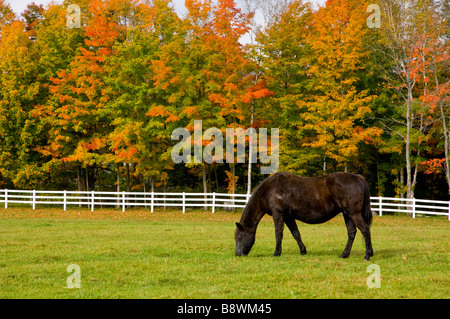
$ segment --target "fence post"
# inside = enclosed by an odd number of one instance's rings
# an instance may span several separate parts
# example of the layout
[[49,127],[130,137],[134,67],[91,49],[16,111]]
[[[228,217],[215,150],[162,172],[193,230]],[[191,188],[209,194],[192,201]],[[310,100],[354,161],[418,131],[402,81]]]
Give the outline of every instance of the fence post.
[[63,195],[63,199],[64,211],[68,210],[67,209],[67,197],[66,190],[64,190]]
[[382,216],[382,197],[379,197],[379,216]]
[[448,214],[448,219],[450,222],[450,202],[449,200]]
[[183,201],[182,202],[182,211],[184,215],[185,212],[185,192],[183,192],[182,197]]
[[155,212],[154,211],[154,193],[152,190],[151,195],[151,213]]
[[95,197],[93,189],[92,192],[92,197],[91,208],[91,212],[95,211],[94,210],[94,203]]
[[8,191],[9,190],[5,189],[5,209],[9,208],[8,207]]
[[32,207],[34,211],[36,207],[36,191],[37,190],[33,189],[32,202]]
[[122,194],[122,212],[125,212],[126,206],[125,191],[123,191]]
[[215,192],[213,192],[212,199],[212,212],[214,215],[215,211]]
[[416,209],[415,204],[416,200],[417,199],[413,198],[413,202],[411,203],[413,203],[412,212],[412,217],[415,218],[415,207]]

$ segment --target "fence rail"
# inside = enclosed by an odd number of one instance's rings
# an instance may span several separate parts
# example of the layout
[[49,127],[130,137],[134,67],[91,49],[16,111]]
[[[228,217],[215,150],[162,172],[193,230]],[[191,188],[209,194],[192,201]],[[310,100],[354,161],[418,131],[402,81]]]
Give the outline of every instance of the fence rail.
[[[152,213],[155,207],[181,207],[184,214],[187,207],[202,207],[211,208],[214,214],[216,208],[244,208],[250,196],[246,194],[202,193],[178,193],[140,192],[111,192],[89,191],[51,191],[29,190],[16,190],[0,189],[0,204],[3,203],[5,208],[10,204],[30,204],[34,210],[37,205],[43,204],[50,205],[61,205],[66,212],[68,205],[76,205],[89,207],[93,212],[95,207],[112,206],[121,207],[123,212],[130,207],[143,207],[150,208]],[[427,200],[421,199],[408,199],[384,197],[371,197],[371,210],[381,216],[386,212],[390,212],[411,214],[414,219],[418,215],[445,215],[450,221],[450,201]]]
[[371,197],[371,205],[372,211],[378,212],[381,217],[384,212],[407,213],[412,215],[414,219],[418,214],[431,215],[442,215],[447,216],[450,221],[450,201],[428,200],[412,198],[412,199],[399,198],[381,197]]

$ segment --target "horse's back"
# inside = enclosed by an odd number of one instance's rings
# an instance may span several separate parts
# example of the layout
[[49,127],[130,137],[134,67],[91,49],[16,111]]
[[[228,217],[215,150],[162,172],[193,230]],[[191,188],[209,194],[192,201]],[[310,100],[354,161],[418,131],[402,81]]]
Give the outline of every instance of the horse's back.
[[342,210],[361,209],[362,205],[363,205],[366,188],[368,188],[367,183],[363,176],[349,173],[338,172],[328,175],[327,181],[330,189],[333,195],[333,198],[336,203]]
[[329,175],[318,177],[302,177],[286,172],[280,172],[268,178],[262,186],[260,197],[264,198],[267,214],[271,215],[273,210],[279,211],[291,216],[303,222],[315,224],[326,222],[341,212],[357,207],[361,207],[361,196],[363,189],[360,176],[349,173],[333,173]]
[[316,224],[325,222],[336,215],[335,208],[325,177],[302,177],[286,172],[281,172],[270,177],[265,186],[265,193],[264,200],[266,204],[267,214],[271,215],[273,211],[276,211],[306,223]]

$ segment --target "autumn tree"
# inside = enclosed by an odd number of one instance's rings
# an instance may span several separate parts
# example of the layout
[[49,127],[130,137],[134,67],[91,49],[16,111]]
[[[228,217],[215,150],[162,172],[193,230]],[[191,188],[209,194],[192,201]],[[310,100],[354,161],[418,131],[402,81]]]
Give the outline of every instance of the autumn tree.
[[[450,72],[449,74],[450,61],[449,42],[445,37],[448,26],[448,22],[443,14],[445,9],[444,1],[441,8],[436,8],[433,2],[429,2],[422,10],[422,27],[417,30],[421,35],[419,38],[420,43],[414,47],[416,59],[412,61],[412,66],[417,75],[417,80],[416,91],[423,108],[428,112],[421,117],[421,123],[429,132],[427,142],[427,147],[424,151],[430,159],[423,162],[427,167],[425,172],[429,174],[438,173],[442,170],[446,178],[450,193],[450,171],[449,164],[450,142],[449,117],[450,89]],[[413,179],[413,185],[414,187],[416,178]],[[417,167],[414,175],[417,175]],[[434,146],[432,141],[436,141]]]
[[168,153],[170,142],[170,133],[179,119],[177,113],[177,91],[170,87],[177,79],[169,79],[166,83],[166,77],[173,74],[172,69],[177,59],[176,45],[183,45],[184,40],[181,28],[181,21],[170,6],[168,1],[153,1],[153,5],[142,4],[134,8],[137,19],[128,27],[126,40],[118,43],[113,47],[114,53],[109,59],[106,65],[107,74],[104,79],[113,98],[107,103],[106,112],[112,119],[112,125],[115,129],[108,135],[111,142],[112,160],[117,163],[131,163],[136,165],[136,174],[142,175],[146,179],[150,179],[152,191],[156,181],[156,186],[166,185],[168,177],[167,170],[172,169],[173,164]]
[[309,3],[301,1],[295,1],[278,17],[266,28],[259,32],[256,38],[260,51],[255,58],[261,61],[262,78],[267,84],[269,90],[273,92],[273,96],[267,101],[267,106],[263,111],[264,117],[257,121],[269,121],[271,126],[280,128],[280,163],[282,170],[288,170],[300,173],[306,173],[305,166],[308,161],[307,157],[310,152],[303,147],[302,137],[299,128],[303,126],[303,122],[300,117],[300,111],[296,101],[305,100],[308,95],[308,78],[307,71],[309,67],[310,46],[307,41],[307,35],[310,29],[312,20],[312,10]]
[[[183,29],[186,39],[182,42],[175,42],[162,48],[159,58],[155,63],[160,71],[158,77],[157,86],[162,87],[161,96],[165,92],[170,93],[169,102],[178,109],[179,124],[193,132],[195,120],[202,120],[203,128],[215,127],[223,128],[224,134],[226,126],[235,127],[241,125],[245,118],[242,112],[243,100],[247,87],[247,73],[249,62],[245,55],[244,48],[239,42],[240,37],[247,31],[247,25],[248,17],[237,8],[234,1],[222,0],[215,5],[210,0],[202,1],[190,0],[186,1],[187,15],[183,22]],[[192,171],[197,172],[202,176],[204,191],[207,192],[207,164],[202,162],[188,164]],[[152,116],[164,115],[168,120],[172,113],[168,107],[163,105],[152,108],[148,114]],[[232,162],[231,169],[233,176],[234,166]],[[196,148],[204,146],[198,144]],[[175,56],[176,60],[171,59]]]
[[314,149],[320,149],[324,157],[324,172],[327,162],[329,158],[346,171],[351,159],[358,154],[358,142],[371,142],[371,137],[381,134],[377,127],[365,127],[364,120],[371,112],[370,103],[373,97],[369,95],[367,90],[360,89],[360,74],[365,68],[364,61],[368,54],[363,45],[365,36],[368,31],[366,26],[365,7],[364,3],[342,0],[329,0],[324,7],[320,8],[314,15],[312,30],[308,39],[312,53],[311,68],[307,71],[310,77],[309,86],[311,94],[308,99],[297,103],[301,111],[301,118],[306,122],[302,129],[311,139],[303,144]]
[[44,8],[42,4],[38,5],[33,2],[32,3],[28,5],[24,12],[22,13],[22,17],[24,18],[26,25],[25,30],[29,32],[29,37],[32,39],[36,39],[36,34],[35,29],[38,24],[43,18]]
[[[128,9],[129,1],[109,1],[105,2],[92,0],[88,10],[85,15],[87,22],[83,30],[83,44],[77,48],[77,54],[66,68],[57,72],[57,76],[53,77],[50,91],[54,97],[48,107],[50,115],[54,124],[50,132],[49,144],[45,151],[49,152],[56,158],[64,162],[73,163],[78,167],[83,166],[86,170],[86,188],[89,188],[88,181],[88,169],[107,164],[106,157],[109,153],[107,137],[111,127],[110,120],[104,112],[105,106],[109,99],[104,81],[105,72],[104,65],[107,59],[111,54],[114,43],[124,37],[124,26],[120,24],[121,12]],[[77,32],[70,29],[65,32]],[[89,186],[93,188],[93,183]]]
[[417,180],[418,165],[422,160],[420,156],[426,136],[424,135],[426,126],[425,122],[429,108],[426,104],[420,102],[420,96],[428,90],[428,84],[424,85],[422,89],[418,89],[420,80],[424,78],[423,72],[419,72],[424,62],[420,52],[425,52],[429,47],[427,32],[428,24],[433,28],[433,23],[428,20],[426,12],[430,12],[429,8],[433,7],[433,1],[417,1],[403,0],[387,1],[381,0],[380,3],[384,20],[383,27],[372,32],[378,33],[379,39],[372,47],[373,54],[377,62],[378,74],[403,102],[396,107],[404,120],[393,120],[388,118],[386,122],[393,122],[394,125],[385,125],[386,129],[390,130],[401,139],[404,146],[404,152],[406,171],[406,196],[411,199],[414,195],[414,187]]
[[4,1],[6,0],[0,0],[0,31],[3,26],[11,24],[16,18],[14,13],[11,8],[9,4]]
[[371,137],[380,134],[379,128],[364,125],[364,120],[371,112],[370,104],[373,98],[367,90],[362,89],[361,75],[365,68],[364,62],[367,57],[364,43],[367,32],[365,10],[364,5],[348,1],[337,1],[327,1],[325,6],[314,13],[309,3],[296,1],[264,32],[258,37],[263,49],[262,57],[269,88],[275,92],[275,97],[271,99],[277,113],[278,125],[282,128],[281,141],[282,155],[281,164],[284,169],[292,169],[298,173],[316,172],[320,166],[326,172],[328,163],[346,170],[351,160],[357,156],[359,143],[371,141]]
[[[450,142],[448,1],[378,0],[381,7],[381,28],[370,29],[366,23],[368,1],[328,0],[323,7],[316,8],[307,0],[244,0],[244,10],[233,0],[186,0],[186,16],[177,16],[172,0],[77,0],[81,13],[80,25],[75,27],[68,22],[70,0],[44,6],[32,4],[16,16],[4,0],[0,0],[0,186],[31,188],[121,189],[122,181],[126,179],[126,190],[146,190],[146,183],[151,183],[151,189],[184,186],[209,192],[214,176],[216,189],[223,187],[232,193],[245,188],[250,192],[255,181],[263,178],[252,167],[253,156],[260,155],[243,133],[248,128],[280,128],[280,169],[304,175],[318,175],[337,170],[348,170],[364,174],[380,195],[391,194],[413,196],[416,183],[418,195],[432,181],[421,177],[430,176],[443,186],[445,174],[450,189]],[[172,146],[176,144],[171,135],[176,128],[199,129],[202,120],[202,133],[209,128],[218,127],[222,137],[229,131],[244,137],[247,144],[245,157],[235,158],[236,148],[231,156],[219,151],[215,154],[215,164],[205,160],[175,165],[171,157]],[[212,149],[207,137],[201,144],[193,137],[188,148],[193,154]],[[386,187],[391,181],[396,189]],[[222,150],[227,150],[224,137]]]
[[3,177],[12,181],[16,186],[25,188],[36,187],[42,177],[41,166],[45,161],[36,150],[37,146],[44,144],[45,136],[42,135],[43,131],[40,118],[33,112],[35,104],[39,103],[42,86],[38,80],[39,75],[37,62],[39,54],[34,47],[29,32],[25,31],[25,24],[18,19],[8,24],[2,26],[0,49],[0,159],[0,172]]

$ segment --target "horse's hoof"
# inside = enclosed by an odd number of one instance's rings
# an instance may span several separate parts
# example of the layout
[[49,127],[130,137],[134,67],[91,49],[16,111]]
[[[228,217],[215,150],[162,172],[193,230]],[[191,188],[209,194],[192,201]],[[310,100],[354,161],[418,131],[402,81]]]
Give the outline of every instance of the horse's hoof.
[[365,262],[369,262],[370,260],[370,258],[364,258],[363,261]]
[[342,254],[338,257],[340,258],[344,258],[343,259],[350,257],[349,256],[348,254]]

